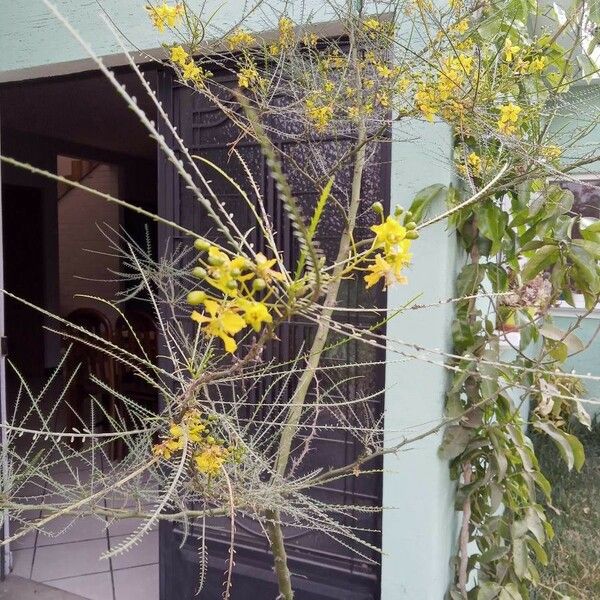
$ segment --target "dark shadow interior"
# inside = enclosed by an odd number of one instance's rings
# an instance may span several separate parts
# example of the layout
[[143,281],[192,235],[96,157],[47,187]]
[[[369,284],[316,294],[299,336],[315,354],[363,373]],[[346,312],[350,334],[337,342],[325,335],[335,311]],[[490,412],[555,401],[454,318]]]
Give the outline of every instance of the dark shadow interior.
[[[112,177],[110,192],[151,212],[156,212],[156,147],[143,126],[101,73],[95,73],[0,85],[1,153],[54,173],[61,170],[70,178],[93,187],[102,169]],[[65,307],[65,293],[90,292],[77,277],[79,266],[95,259],[93,253],[70,267],[68,287],[61,278],[65,265],[60,263],[73,257],[73,243],[61,252],[61,247],[70,236],[79,233],[86,221],[98,216],[90,207],[104,201],[23,169],[2,164],[3,262],[6,290],[48,311],[67,317],[73,306]],[[43,327],[56,326],[52,319],[18,301],[8,298],[5,307],[8,358],[23,374],[35,390],[58,364],[64,349],[64,340]],[[147,230],[152,238],[156,238],[155,225],[147,219],[120,207],[115,222],[138,240],[145,240]],[[134,73],[122,69],[117,75],[150,118],[154,118],[154,107]],[[7,365],[7,404],[10,415],[17,382],[13,369]],[[147,71],[145,75],[153,88],[156,81],[156,72]],[[94,239],[91,250],[103,251],[102,242]],[[68,202],[72,204],[68,220],[61,216]],[[107,314],[108,319],[115,325],[115,315]],[[76,200],[72,196],[75,191],[81,195]]]

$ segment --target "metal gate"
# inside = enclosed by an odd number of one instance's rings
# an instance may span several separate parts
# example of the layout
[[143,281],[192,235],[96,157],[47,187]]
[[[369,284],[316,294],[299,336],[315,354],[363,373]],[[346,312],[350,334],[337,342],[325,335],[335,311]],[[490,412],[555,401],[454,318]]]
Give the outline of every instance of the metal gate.
[[[286,529],[285,537],[297,600],[374,600],[379,598],[379,562],[377,552],[367,550],[368,560],[325,536],[313,531]],[[247,179],[241,164],[228,155],[229,144],[238,138],[239,132],[222,112],[201,95],[177,84],[169,70],[159,73],[159,96],[190,151],[214,162],[241,183]],[[267,540],[261,528],[241,519],[236,526],[233,599],[273,600],[278,596]],[[198,579],[198,544],[191,535],[183,543],[179,527],[162,522],[160,534],[160,578],[161,600],[186,600],[195,597]],[[161,155],[158,172],[158,203],[160,215],[200,233],[206,231],[209,224],[201,208],[179,179],[172,164]],[[277,193],[259,146],[254,141],[245,141],[236,146],[260,187],[284,253],[294,263],[296,250],[290,225],[278,202]],[[322,500],[337,505],[379,506],[381,499],[381,478],[378,474],[345,478],[313,492]],[[210,522],[207,532],[209,560],[208,578],[200,598],[215,600],[221,597],[229,547],[229,534],[222,522]],[[359,450],[353,437],[346,432],[332,430],[319,437],[316,449],[307,458],[302,468],[312,469],[323,465],[321,457],[325,455],[330,466],[342,466],[357,457]],[[365,215],[372,215],[367,206],[377,199],[389,205],[389,144],[381,144],[371,157],[362,192]],[[305,161],[305,146],[291,139],[274,139],[292,159],[284,167],[295,196],[309,216],[320,191],[294,167],[294,161]],[[355,382],[342,384],[339,393],[347,398],[368,394],[383,386],[384,370],[382,366],[366,370],[345,371],[343,377],[360,376]],[[283,360],[312,335],[313,326],[299,322],[283,326],[273,352]],[[335,209],[328,209],[317,237],[321,248],[330,260],[334,259],[344,221]],[[247,209],[231,185],[211,171],[209,177],[218,196],[233,212],[241,230],[250,223]],[[362,282],[345,281],[340,293],[340,305],[385,306],[384,293],[366,291]],[[364,344],[346,343],[323,358],[332,364],[338,361],[363,362],[381,360],[382,352]],[[363,538],[375,547],[380,545],[380,513],[356,511],[353,525],[364,529]],[[321,160],[334,162],[346,141],[324,137],[318,141]],[[159,246],[161,250],[192,241],[161,225],[159,229]],[[356,317],[356,313],[349,312],[338,317],[368,325],[374,317]],[[381,414],[382,397],[372,399],[370,409],[373,415]],[[336,178],[336,185],[351,180],[351,167]],[[359,237],[369,230],[363,220],[363,229],[356,232]]]

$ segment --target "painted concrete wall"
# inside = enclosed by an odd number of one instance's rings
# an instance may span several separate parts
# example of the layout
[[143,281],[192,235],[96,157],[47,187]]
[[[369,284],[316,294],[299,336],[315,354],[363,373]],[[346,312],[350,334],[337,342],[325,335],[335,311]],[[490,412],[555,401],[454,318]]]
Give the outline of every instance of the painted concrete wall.
[[[98,297],[114,301],[121,286],[116,275],[120,268],[120,258],[110,251],[109,242],[99,229],[108,227],[117,232],[120,222],[120,210],[118,206],[111,204],[80,189],[71,189],[58,200],[59,265],[60,293],[60,314],[65,318],[74,310],[80,308],[93,308],[102,312],[114,323],[116,319],[116,312],[108,308],[105,304],[82,295]],[[118,167],[106,164],[100,164],[80,182],[89,187],[119,197]],[[70,163],[72,159],[59,157],[59,174],[61,161]],[[65,164],[62,173],[70,172],[70,164],[67,171]]]
[[[0,0],[1,17],[0,22],[0,81],[17,80],[33,76],[49,75],[47,67],[52,66],[52,74],[74,72],[88,68],[84,62],[89,56],[51,13],[41,0]],[[159,35],[152,27],[144,9],[146,0],[51,0],[58,10],[79,32],[99,56],[107,57],[107,64],[120,52],[119,46],[103,18],[108,17],[118,29],[126,34],[131,49],[159,49],[162,43],[172,41],[168,34]],[[244,27],[261,31],[277,22],[275,16],[284,10],[293,17],[295,12],[309,14],[314,21],[330,20],[333,16],[326,2],[315,0],[304,0],[300,2],[289,2],[285,0],[274,0],[258,9],[249,11],[250,15],[244,22]],[[202,15],[211,15],[211,31],[213,36],[228,31],[238,23],[244,4],[247,10],[256,5],[252,2],[245,3],[240,0],[188,0],[188,4],[194,11],[203,6]]]
[[[600,81],[589,85],[581,85],[566,94],[559,107],[560,116],[553,121],[552,129],[559,144],[572,144],[574,139],[578,140],[568,152],[568,159],[579,159],[594,151],[597,155],[600,144],[600,126],[595,125],[600,114]],[[585,351],[568,360],[567,368],[584,375],[600,376],[600,336],[597,336]],[[581,323],[576,333],[585,343],[589,342],[600,324],[600,307],[596,312]],[[584,381],[588,397],[593,401],[585,405],[588,412],[600,415],[600,381],[588,380]],[[562,309],[555,312],[555,324],[565,330],[574,323],[581,311],[574,309]],[[575,176],[600,176],[600,161],[580,167],[574,172]],[[580,134],[585,128],[585,136]],[[572,117],[576,114],[577,118]]]
[[[456,516],[453,505],[455,488],[449,477],[448,463],[439,459],[437,451],[441,440],[440,435],[434,435],[412,445],[397,456],[388,455],[384,462],[384,484],[383,505],[391,508],[383,514],[382,600],[441,600],[445,595],[452,576],[450,566],[456,534]],[[386,402],[385,421],[387,444],[392,445],[404,436],[411,437],[439,423],[443,416],[447,374],[443,367],[415,359],[398,364],[402,356],[390,352],[386,372]],[[419,139],[419,145],[409,142],[395,142],[392,151],[392,202],[407,206],[418,190],[433,183],[451,183],[450,167],[451,132],[445,125],[416,123],[409,131],[396,132],[399,137]],[[425,230],[414,246],[414,263],[408,273],[409,285],[392,287],[388,295],[388,309],[398,308],[420,293],[419,303],[434,303],[453,296],[457,262],[455,237],[441,223]],[[452,306],[444,304],[439,307],[405,312],[392,320],[388,327],[388,337],[432,349],[439,348],[447,351],[451,348],[450,325]],[[444,356],[434,355],[426,357],[444,363]],[[415,355],[411,346],[398,346],[402,350]],[[437,206],[431,214],[442,212],[443,207]]]

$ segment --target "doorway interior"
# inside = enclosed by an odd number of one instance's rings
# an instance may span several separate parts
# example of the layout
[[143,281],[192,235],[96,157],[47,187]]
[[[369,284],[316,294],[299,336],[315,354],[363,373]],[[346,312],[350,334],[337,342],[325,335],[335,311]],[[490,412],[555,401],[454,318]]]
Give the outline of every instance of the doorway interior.
[[[154,223],[82,190],[12,167],[2,166],[3,264],[5,289],[43,309],[66,319],[78,311],[98,312],[116,330],[116,315],[92,297],[114,298],[120,292],[118,277],[120,258],[111,248],[105,233],[123,230],[142,243],[157,239]],[[89,73],[8,84],[0,87],[0,100],[2,153],[155,212],[157,204],[157,163],[155,143],[101,74]],[[125,600],[158,598],[158,536],[155,532],[125,556],[99,562],[99,556],[137,527],[133,520],[103,525],[98,519],[80,519],[58,523],[51,537],[34,531],[12,544],[9,555],[13,573],[90,599]],[[48,376],[60,363],[65,341],[49,330],[57,327],[48,316],[9,297],[5,306],[7,349],[7,414],[17,410],[19,380],[11,363],[34,389],[41,389]],[[117,76],[140,100],[141,107],[150,115],[155,110],[133,73],[123,69]],[[48,490],[43,488],[23,491],[41,503]],[[156,74],[147,71],[146,77],[153,86]],[[69,473],[57,473],[57,477],[69,477]]]

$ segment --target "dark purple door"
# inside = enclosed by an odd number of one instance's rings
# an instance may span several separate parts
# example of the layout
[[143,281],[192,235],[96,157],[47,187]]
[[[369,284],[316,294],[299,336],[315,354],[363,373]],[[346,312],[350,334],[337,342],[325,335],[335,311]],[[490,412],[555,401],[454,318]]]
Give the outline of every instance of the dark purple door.
[[[379,598],[379,558],[377,552],[360,547],[365,558],[319,532],[288,528],[285,533],[297,600],[374,600]],[[189,148],[217,164],[242,184],[247,178],[239,161],[229,156],[228,145],[237,138],[238,132],[219,110],[200,95],[178,85],[166,70],[159,75],[160,97]],[[248,520],[239,520],[236,527],[236,551],[233,600],[275,600],[277,593],[268,544],[260,527]],[[195,597],[198,579],[198,543],[192,534],[182,543],[182,534],[178,527],[164,523],[160,531],[161,600],[187,600]],[[159,214],[198,232],[205,231],[209,224],[200,207],[178,179],[171,164],[161,156],[159,160]],[[297,255],[290,226],[279,205],[275,189],[259,147],[252,141],[236,146],[259,186],[279,236],[279,242],[292,265]],[[381,501],[381,476],[369,475],[344,479],[312,492],[321,501],[338,505],[378,506]],[[351,462],[361,450],[348,431],[320,431],[301,467],[309,471],[325,464],[337,466]],[[208,523],[209,570],[206,584],[200,598],[215,600],[221,598],[229,548],[229,534],[225,522]],[[309,177],[299,171],[297,165],[307,165],[307,148],[282,134],[280,139],[275,139],[286,155],[284,166],[294,193],[309,216],[319,192]],[[330,386],[338,376],[337,394],[345,398],[367,395],[383,387],[383,369],[377,367],[347,369],[331,377]],[[385,144],[373,150],[370,167],[364,183],[362,196],[370,203],[377,199],[389,204],[389,147]],[[313,325],[300,322],[284,326],[273,352],[283,360],[311,338]],[[381,360],[381,352],[364,345],[345,343],[332,350],[323,360],[331,364],[342,362],[360,363]],[[323,252],[332,260],[344,221],[338,210],[328,207],[317,237]],[[366,292],[361,282],[346,282],[340,294],[340,306],[384,306],[385,298],[382,293]],[[210,178],[220,198],[230,206],[241,229],[250,224],[248,212],[230,184],[210,171]],[[360,535],[374,547],[380,544],[380,516],[378,512],[354,511],[347,521],[369,532]],[[349,140],[323,138],[318,141],[321,166],[332,165]],[[159,249],[169,244],[192,243],[161,226],[159,233]],[[371,420],[380,415],[382,398],[374,396],[365,412]],[[351,166],[336,177],[336,186],[349,185]],[[319,423],[331,422],[335,416],[325,411],[319,418]],[[338,317],[356,321],[355,312]],[[367,325],[376,318],[362,316],[362,324]],[[357,235],[366,233],[368,222]],[[365,214],[370,215],[366,204]]]

